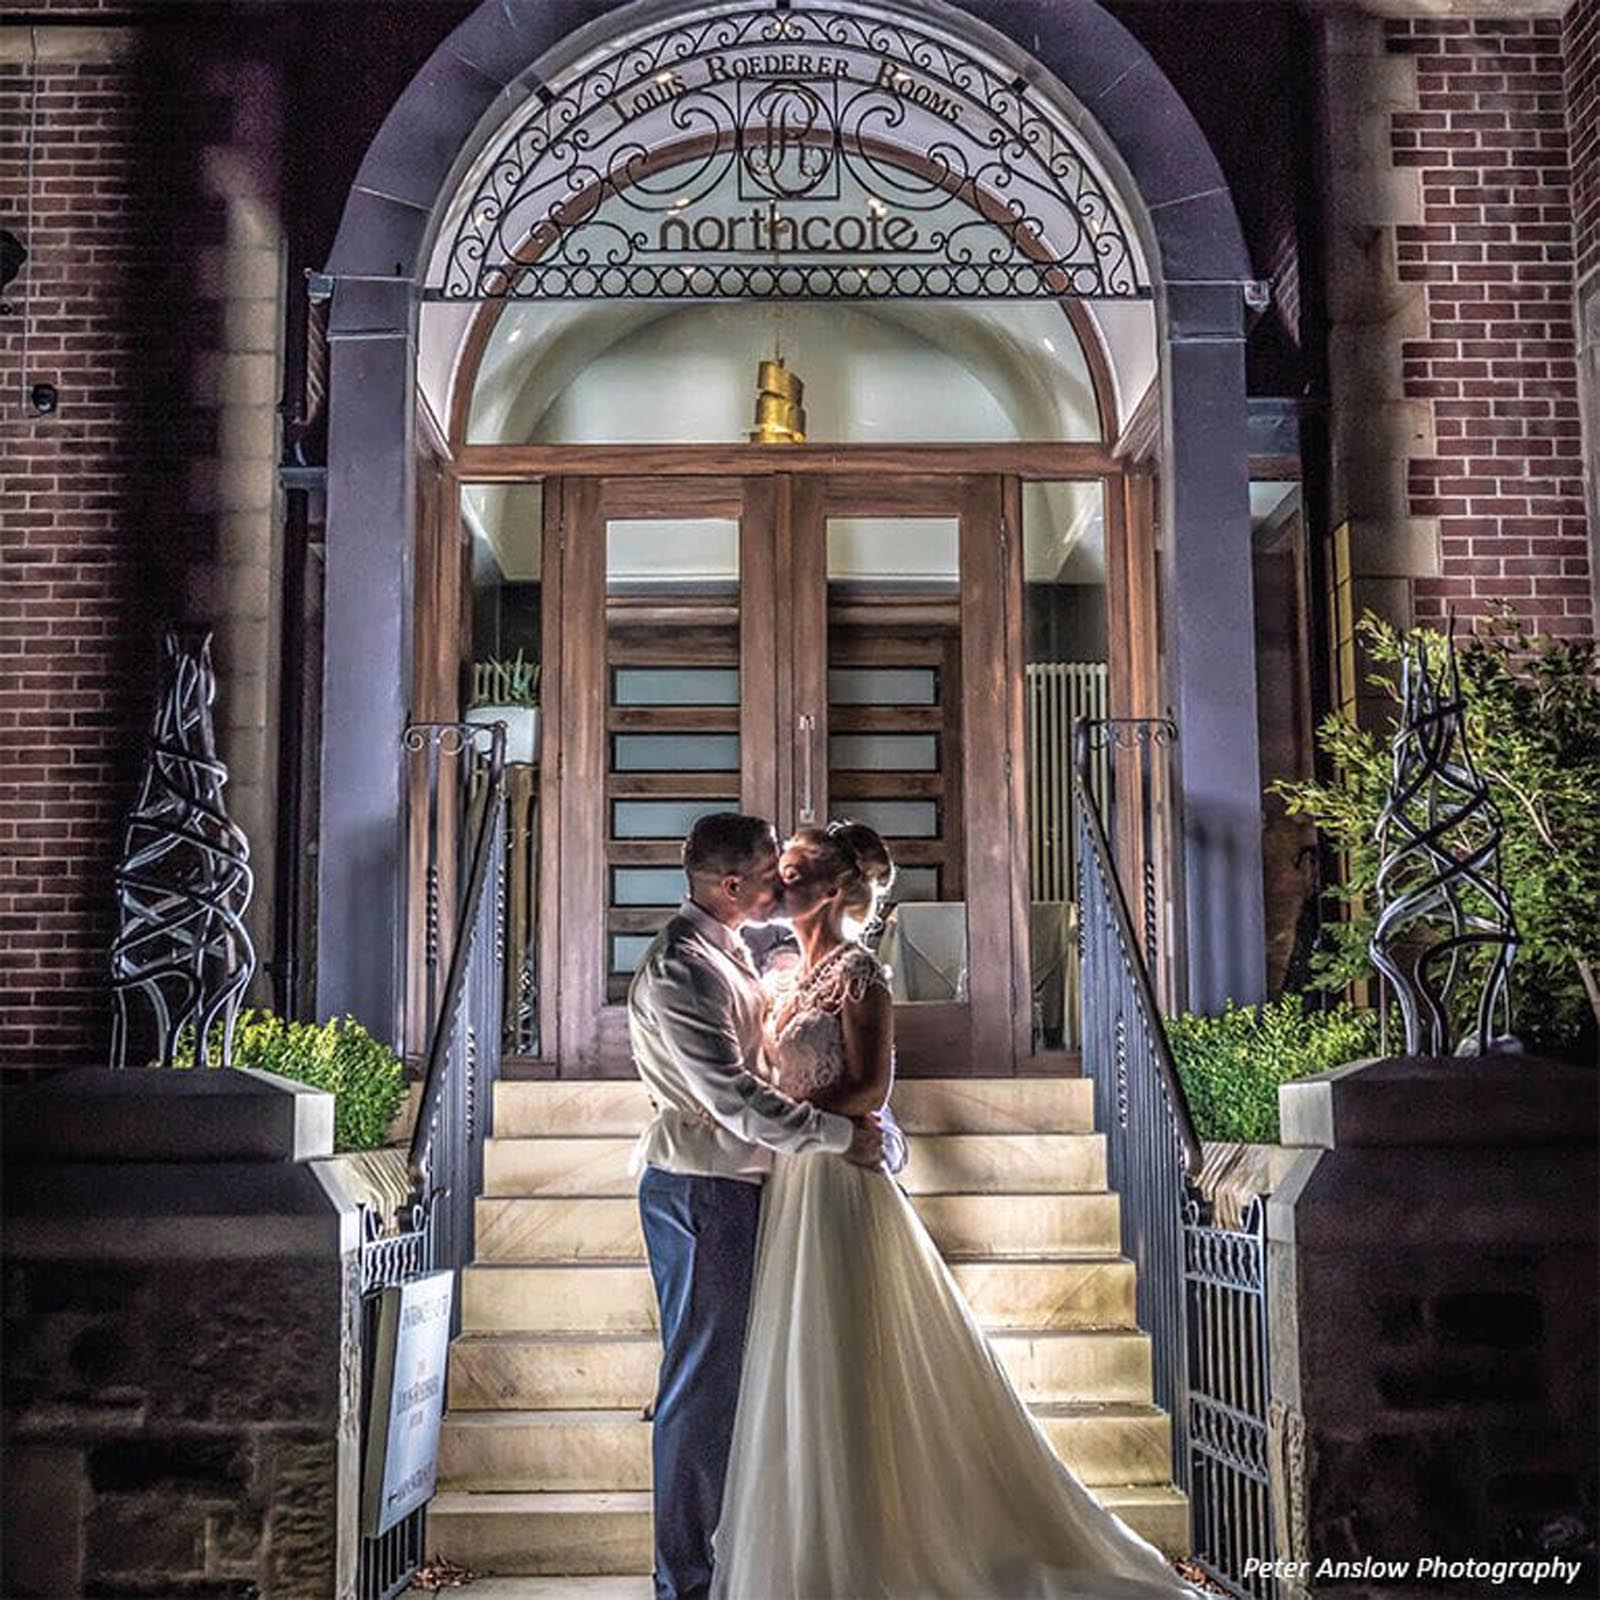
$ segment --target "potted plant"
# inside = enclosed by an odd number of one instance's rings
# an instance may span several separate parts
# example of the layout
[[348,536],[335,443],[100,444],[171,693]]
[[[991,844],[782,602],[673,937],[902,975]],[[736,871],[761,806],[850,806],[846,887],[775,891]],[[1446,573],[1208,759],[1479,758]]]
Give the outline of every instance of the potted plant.
[[502,721],[507,725],[506,758],[508,762],[535,763],[538,757],[539,739],[539,702],[540,664],[527,662],[521,649],[510,661],[493,659],[474,664],[471,701],[465,715],[469,723],[486,724]]

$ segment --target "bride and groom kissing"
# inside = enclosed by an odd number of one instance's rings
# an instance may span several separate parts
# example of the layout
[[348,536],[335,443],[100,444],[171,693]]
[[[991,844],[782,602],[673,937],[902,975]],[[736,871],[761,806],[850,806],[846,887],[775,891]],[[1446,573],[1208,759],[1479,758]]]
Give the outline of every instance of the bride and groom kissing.
[[[632,1055],[656,1110],[638,1145],[640,1211],[664,1340],[652,1439],[656,1600],[1142,1600],[1193,1595],[1157,1550],[1102,1508],[1064,1465],[1022,1402],[894,1175],[905,1165],[905,1142],[885,1110],[893,1075],[893,1008],[886,974],[859,938],[893,883],[892,855],[878,833],[860,822],[803,828],[781,846],[768,821],[720,812],[700,818],[683,845],[688,896],[643,956],[627,997]],[[740,929],[781,917],[792,927],[800,958],[763,979]]]

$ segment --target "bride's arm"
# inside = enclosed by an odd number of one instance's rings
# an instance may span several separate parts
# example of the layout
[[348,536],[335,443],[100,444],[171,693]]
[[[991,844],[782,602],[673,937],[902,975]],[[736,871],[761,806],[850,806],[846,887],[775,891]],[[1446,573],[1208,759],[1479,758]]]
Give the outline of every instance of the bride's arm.
[[881,1109],[887,1100],[892,1081],[893,1002],[886,986],[872,983],[859,998],[852,996],[845,999],[840,1015],[845,1068],[838,1082],[812,1096],[813,1103],[821,1108],[845,1116],[863,1116]]

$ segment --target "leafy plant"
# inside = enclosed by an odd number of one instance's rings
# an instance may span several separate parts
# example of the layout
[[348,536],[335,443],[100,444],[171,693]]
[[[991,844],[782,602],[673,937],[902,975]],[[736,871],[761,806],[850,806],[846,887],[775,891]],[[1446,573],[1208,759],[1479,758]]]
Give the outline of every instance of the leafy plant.
[[1276,1001],[1241,1007],[1229,1002],[1221,1016],[1180,1015],[1165,1024],[1178,1071],[1197,1131],[1202,1139],[1256,1143],[1276,1142],[1279,1135],[1277,1086],[1376,1054],[1378,1033],[1375,1015],[1342,1002],[1327,1011],[1306,1010],[1299,995],[1285,995]]
[[538,707],[541,664],[527,662],[521,649],[510,661],[492,659],[474,664],[471,707],[500,706]]
[[[1530,635],[1507,607],[1457,643],[1468,745],[1502,818],[1501,865],[1520,939],[1513,971],[1514,1029],[1535,1046],[1572,1051],[1600,1021],[1600,678],[1594,641]],[[1326,929],[1324,946],[1313,960],[1314,980],[1334,991],[1373,974],[1367,949],[1377,911],[1374,892],[1380,859],[1373,832],[1388,789],[1391,730],[1369,732],[1334,714],[1319,728],[1318,745],[1333,760],[1333,780],[1275,783],[1290,812],[1310,818],[1342,857],[1343,881],[1329,892],[1346,913]],[[1427,652],[1431,666],[1443,666],[1447,639],[1436,631],[1418,628],[1405,633],[1369,614],[1358,625],[1368,651],[1381,668],[1368,679],[1399,706],[1398,661],[1406,639]],[[1469,1034],[1485,950],[1468,956],[1465,980],[1457,986],[1456,1036]]]
[[[390,1047],[374,1037],[351,1016],[319,1024],[290,1022],[265,1009],[241,1012],[234,1035],[233,1065],[267,1071],[334,1094],[334,1145],[338,1151],[365,1150],[380,1147],[406,1093],[403,1062]],[[179,1041],[175,1065],[193,1065],[193,1033]],[[221,1061],[221,1026],[214,1030],[212,1060]]]

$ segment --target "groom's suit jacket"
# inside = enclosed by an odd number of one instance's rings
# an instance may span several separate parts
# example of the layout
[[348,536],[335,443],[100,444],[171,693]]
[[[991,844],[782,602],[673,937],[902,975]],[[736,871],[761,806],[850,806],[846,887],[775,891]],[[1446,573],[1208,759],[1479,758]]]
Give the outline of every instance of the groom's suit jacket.
[[656,1110],[635,1151],[634,1168],[647,1164],[676,1173],[760,1182],[771,1168],[772,1150],[845,1152],[854,1132],[850,1120],[784,1097],[760,1075],[761,1023],[764,1001],[760,981],[738,935],[690,901],[685,901],[647,950],[629,988],[628,1011],[632,1055]]

